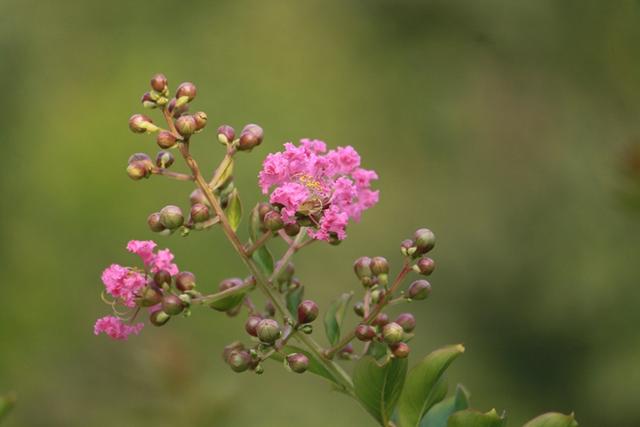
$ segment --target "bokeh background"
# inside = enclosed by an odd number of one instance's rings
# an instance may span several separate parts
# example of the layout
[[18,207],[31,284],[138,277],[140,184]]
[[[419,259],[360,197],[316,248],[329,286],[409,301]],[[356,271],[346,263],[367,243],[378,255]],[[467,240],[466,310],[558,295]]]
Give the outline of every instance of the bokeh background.
[[[640,244],[640,52],[640,2],[627,0],[511,0],[230,1],[70,1],[1,0],[0,5],[0,142],[2,149],[0,176],[0,393],[15,391],[20,401],[3,426],[367,426],[373,423],[363,410],[312,375],[290,375],[274,362],[263,376],[233,374],[221,361],[221,347],[243,335],[242,321],[202,309],[161,329],[151,328],[125,343],[92,336],[93,319],[109,312],[99,298],[101,272],[110,262],[131,263],[135,259],[123,250],[127,240],[157,238],[146,229],[146,215],[171,202],[186,206],[190,185],[161,179],[133,183],[123,173],[129,153],[157,151],[152,137],[131,135],[126,126],[129,115],[142,109],[138,101],[153,73],[163,71],[173,85],[189,79],[199,86],[196,108],[209,113],[210,125],[192,148],[205,168],[212,169],[223,153],[212,132],[218,124],[260,123],[266,131],[266,143],[249,155],[241,155],[237,179],[246,207],[260,199],[255,179],[263,157],[286,141],[305,137],[324,138],[331,146],[351,144],[361,152],[364,166],[379,171],[380,204],[349,230],[349,238],[341,246],[313,245],[298,259],[297,272],[312,297],[324,305],[342,291],[359,290],[350,266],[358,255],[384,255],[399,266],[398,243],[422,225],[434,229],[438,237],[432,299],[411,307],[420,322],[411,360],[441,345],[462,342],[468,350],[452,367],[449,381],[465,383],[478,410],[506,409],[514,427],[545,410],[576,411],[582,426],[640,426],[639,254]],[[159,238],[160,245],[172,248],[181,267],[196,272],[202,289],[214,289],[221,278],[246,274],[219,230],[182,237]]]

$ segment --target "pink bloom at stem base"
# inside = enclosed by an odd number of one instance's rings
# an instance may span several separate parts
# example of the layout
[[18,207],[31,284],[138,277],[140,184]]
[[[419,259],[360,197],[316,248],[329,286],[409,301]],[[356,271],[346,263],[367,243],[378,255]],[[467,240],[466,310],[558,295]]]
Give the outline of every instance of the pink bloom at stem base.
[[116,340],[126,340],[132,334],[138,334],[145,325],[142,323],[138,323],[134,325],[126,325],[120,318],[113,316],[106,316],[97,320],[94,326],[94,334],[97,335],[104,333]]

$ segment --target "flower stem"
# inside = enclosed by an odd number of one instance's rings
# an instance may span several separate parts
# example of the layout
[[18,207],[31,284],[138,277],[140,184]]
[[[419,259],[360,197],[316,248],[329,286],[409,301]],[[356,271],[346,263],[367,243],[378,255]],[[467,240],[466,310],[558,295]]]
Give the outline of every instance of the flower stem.
[[267,232],[258,238],[258,240],[247,248],[245,250],[246,255],[250,257],[253,253],[261,247],[273,236],[273,232]]

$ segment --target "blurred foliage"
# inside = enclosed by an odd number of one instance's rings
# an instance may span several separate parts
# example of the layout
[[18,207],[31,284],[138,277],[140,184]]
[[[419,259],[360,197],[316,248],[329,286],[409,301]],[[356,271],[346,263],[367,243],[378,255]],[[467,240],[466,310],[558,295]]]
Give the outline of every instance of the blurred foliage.
[[[170,202],[187,205],[188,185],[159,179],[133,184],[123,172],[128,155],[135,151],[156,152],[152,139],[131,135],[126,124],[153,72],[164,71],[174,85],[187,78],[198,85],[197,107],[209,113],[210,128],[226,122],[238,128],[252,121],[265,127],[266,143],[237,163],[238,184],[246,207],[259,199],[256,176],[262,158],[286,140],[317,136],[332,145],[352,144],[362,153],[364,166],[380,172],[381,203],[349,230],[349,239],[340,246],[312,245],[296,266],[308,293],[324,307],[340,293],[358,289],[350,265],[360,255],[383,255],[399,264],[398,243],[420,225],[432,228],[438,236],[433,298],[413,308],[419,320],[413,355],[422,355],[446,343],[464,342],[468,354],[451,372],[452,383],[463,379],[479,409],[509,408],[509,422],[516,426],[546,410],[574,411],[585,426],[640,426],[640,369],[638,259],[640,244],[640,212],[629,208],[636,182],[624,172],[629,146],[640,139],[639,1],[459,0],[280,1],[232,0],[182,2],[156,1],[3,0],[0,4],[0,71],[4,101],[0,107],[0,140],[2,144],[0,250],[3,308],[0,312],[0,389],[17,390],[21,402],[5,425],[91,426],[134,425],[175,426],[288,426],[304,420],[306,426],[370,425],[369,414],[310,375],[295,376],[271,364],[262,377],[233,374],[220,360],[222,346],[242,334],[242,320],[203,310],[158,330],[149,328],[126,344],[92,336],[91,323],[107,309],[99,300],[99,273],[111,262],[131,263],[123,248],[129,238],[152,238],[145,225],[146,215]],[[180,267],[194,271],[208,290],[224,277],[245,274],[218,231],[159,240],[175,251]],[[212,168],[223,154],[210,129],[194,143],[194,152],[205,168]]]

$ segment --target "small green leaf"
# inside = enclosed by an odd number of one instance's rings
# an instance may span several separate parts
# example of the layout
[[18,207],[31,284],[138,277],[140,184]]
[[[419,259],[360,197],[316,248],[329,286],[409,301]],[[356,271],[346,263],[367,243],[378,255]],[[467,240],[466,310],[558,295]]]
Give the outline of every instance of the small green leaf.
[[366,354],[372,357],[380,362],[389,355],[389,348],[387,345],[377,341],[370,341]]
[[270,357],[279,362],[283,362],[284,358],[283,354],[300,353],[305,354],[309,359],[308,373],[310,372],[320,376],[328,380],[332,383],[339,386],[339,383],[335,379],[331,373],[320,363],[314,355],[306,351],[295,346],[287,345],[282,348],[280,353],[276,352]]
[[274,261],[273,256],[266,246],[265,244],[252,253],[252,258],[258,265],[264,274],[268,277],[273,273],[274,269]]
[[304,294],[304,286],[299,286],[295,288],[288,291],[286,295],[286,301],[287,307],[290,313],[296,314],[298,305],[300,304],[303,298]]
[[376,360],[369,356],[365,356],[357,362],[354,370],[353,379],[356,395],[368,412],[383,426],[388,426],[390,418],[402,391],[405,380],[407,369],[407,359],[392,358],[385,365],[379,365]]
[[257,241],[257,240],[261,233],[261,226],[258,209],[259,205],[257,203],[251,211],[249,221],[249,236],[253,242]]
[[577,427],[578,424],[574,417],[574,414],[565,415],[560,413],[545,413],[533,419],[526,423],[523,427]]
[[325,331],[329,342],[333,345],[337,344],[340,339],[340,330],[348,304],[353,295],[352,293],[344,293],[337,299],[331,303],[324,318]]
[[241,287],[235,292],[231,290],[235,288],[232,288],[226,291],[220,293],[221,295],[216,294],[209,296],[209,306],[214,309],[220,311],[227,311],[232,309],[238,306],[243,300],[245,296],[251,289],[250,287]]
[[225,156],[225,157],[217,170],[216,169],[215,176],[210,184],[211,190],[216,190],[226,182],[233,173],[233,165],[234,167],[233,159],[229,156]]
[[469,409],[466,409],[461,411],[456,412],[449,417],[447,427],[504,427],[506,424],[506,418],[503,413],[503,416],[498,415],[495,409],[493,409],[485,414],[478,411]]
[[228,204],[226,210],[226,214],[230,225],[234,232],[237,230],[241,221],[242,213],[242,205],[238,193],[237,189],[234,189],[229,196]]
[[409,374],[408,379],[401,398],[398,405],[398,414],[401,427],[414,427],[420,425],[420,421],[426,412],[436,403],[443,399],[446,393],[442,394],[442,386],[438,387],[440,381],[444,373],[452,361],[465,351],[463,345],[453,345],[436,350],[425,357],[419,364],[412,368]]
[[455,395],[436,404],[429,410],[421,420],[420,427],[447,427],[448,418],[455,412],[469,408],[469,396],[466,390],[461,385],[457,385]]
[[16,398],[14,394],[9,394],[5,396],[0,396],[0,422],[4,419],[13,408],[15,404]]

